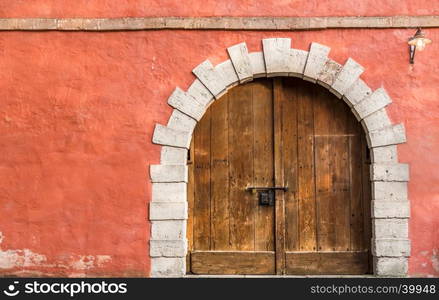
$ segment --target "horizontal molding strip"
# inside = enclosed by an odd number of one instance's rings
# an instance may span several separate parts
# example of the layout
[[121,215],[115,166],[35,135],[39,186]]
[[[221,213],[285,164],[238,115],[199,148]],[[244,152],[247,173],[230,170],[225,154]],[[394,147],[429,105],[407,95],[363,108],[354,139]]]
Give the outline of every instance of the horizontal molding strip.
[[429,28],[439,27],[439,16],[395,16],[373,17],[354,17],[347,17],[157,17],[131,18],[58,18],[0,18],[0,31],[115,31],[176,29],[193,30],[273,30],[277,31],[294,30],[348,29],[361,28],[414,28],[418,27]]

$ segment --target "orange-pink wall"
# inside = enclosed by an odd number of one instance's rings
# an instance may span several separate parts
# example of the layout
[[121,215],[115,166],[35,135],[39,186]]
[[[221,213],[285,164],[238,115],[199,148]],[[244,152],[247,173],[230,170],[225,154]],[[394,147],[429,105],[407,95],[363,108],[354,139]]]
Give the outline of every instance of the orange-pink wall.
[[[155,122],[165,124],[172,110],[165,102],[176,85],[186,89],[194,78],[190,71],[207,57],[215,64],[227,59],[226,47],[244,41],[252,52],[260,50],[262,37],[292,37],[294,48],[307,49],[310,42],[318,42],[332,47],[330,57],[342,64],[350,55],[367,69],[362,76],[372,88],[385,87],[393,100],[388,110],[393,122],[403,122],[407,130],[408,143],[398,146],[400,161],[411,164],[409,195],[411,204],[410,237],[412,241],[412,256],[409,262],[409,271],[412,276],[439,276],[439,117],[439,75],[438,71],[439,29],[424,30],[434,42],[423,52],[417,53],[414,67],[408,64],[407,39],[415,30],[335,30],[288,32],[161,31],[113,32],[0,32],[0,274],[68,276],[148,276],[150,265],[148,252],[149,228],[147,206],[151,196],[151,186],[148,179],[148,165],[158,163],[160,147],[150,143]],[[250,1],[227,5],[212,1],[194,2],[195,12],[175,0],[167,6],[160,1],[137,3],[141,1],[124,1],[127,6],[115,6],[114,1],[78,1],[71,5],[60,5],[58,1],[34,1],[44,5],[28,4],[24,1],[4,1],[0,2],[0,16],[52,17],[76,16],[163,15],[280,15],[310,15],[335,14],[377,14],[378,2],[395,3],[395,10],[386,3],[380,15],[438,13],[439,7],[428,8],[429,1],[363,1],[358,5],[335,6],[334,1],[289,1],[270,1],[279,5],[272,8],[268,0],[247,10]]]
[[92,0],[61,1],[57,0],[0,0],[0,17],[100,17],[151,16],[348,16],[377,16],[400,15],[431,15],[439,13],[439,7],[434,0],[225,0],[221,1],[213,0]]

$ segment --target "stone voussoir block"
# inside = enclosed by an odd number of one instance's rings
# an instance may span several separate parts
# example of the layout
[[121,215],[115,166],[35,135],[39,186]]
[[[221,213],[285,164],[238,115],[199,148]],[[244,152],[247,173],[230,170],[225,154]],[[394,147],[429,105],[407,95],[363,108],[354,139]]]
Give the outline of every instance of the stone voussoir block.
[[409,181],[409,164],[396,163],[392,164],[375,163],[370,165],[371,173],[371,181],[400,181],[405,182]]
[[370,95],[371,95],[372,91],[365,82],[361,79],[357,79],[346,91],[343,96],[343,100],[348,104],[348,106],[352,108],[354,106],[359,103],[363,100]]
[[253,80],[253,73],[252,66],[248,52],[247,46],[245,42],[232,46],[227,49],[229,55],[232,62],[240,83],[244,83]]
[[359,103],[353,106],[352,111],[354,113],[358,120],[361,120],[373,113],[387,106],[392,102],[390,98],[384,88],[380,88],[375,90],[371,95],[367,97]]
[[351,58],[349,58],[338,73],[336,78],[331,86],[331,90],[337,97],[341,98],[344,94],[354,83],[360,76],[364,71],[364,67],[359,64]]
[[391,201],[385,200],[372,200],[371,205],[371,216],[376,219],[381,218],[387,219],[394,218],[406,219],[410,217],[410,202],[407,200],[400,201],[396,200]]
[[210,92],[213,96],[217,99],[226,93],[227,88],[225,79],[223,74],[219,70],[214,68],[212,64],[209,60],[206,60],[193,69],[194,74],[203,84]]
[[185,165],[150,165],[150,174],[152,182],[162,182],[166,183],[173,182],[188,182],[188,167]]
[[283,76],[288,76],[289,72],[288,62],[290,58],[291,40],[290,38],[268,38],[262,40],[263,46],[264,59],[266,68],[267,75],[268,77]]
[[304,69],[303,78],[308,81],[315,83],[328,58],[328,55],[330,51],[329,47],[316,43],[311,43],[310,50],[308,54],[307,61]]
[[184,239],[186,236],[186,220],[153,220],[151,227],[151,239],[156,240],[175,240]]
[[187,239],[182,239],[180,240],[150,240],[150,257],[185,257],[187,253]]
[[153,135],[152,139],[153,143],[161,145],[179,147],[188,149],[190,144],[191,136],[189,132],[178,130],[164,126],[160,124],[156,124]]
[[407,194],[408,196],[407,189],[407,182],[388,182],[376,181],[372,183],[372,196],[373,200],[395,200],[404,201],[408,199]]
[[290,49],[290,54],[288,64],[289,73],[288,76],[302,78],[308,56],[308,51],[301,50],[297,49]]
[[383,108],[369,115],[362,120],[361,119],[361,123],[365,131],[368,132],[381,129],[382,128],[391,126],[391,122],[387,114],[387,112],[385,108]]
[[188,216],[188,211],[187,202],[150,202],[150,220],[186,220]]
[[215,66],[215,71],[216,69],[219,73],[223,74],[224,82],[226,89],[229,89],[233,87],[238,85],[240,82],[232,63],[229,59]]
[[266,72],[264,56],[263,52],[253,52],[249,54],[249,57],[253,74],[253,78],[267,77],[266,76]]
[[395,145],[391,145],[389,146],[379,147],[371,149],[371,154],[372,162],[377,163],[395,163],[398,161],[397,150],[397,146]]
[[176,130],[188,132],[191,135],[196,125],[196,120],[189,116],[176,109],[174,109],[168,121],[167,126],[169,128],[175,129]]
[[187,163],[187,156],[188,150],[183,148],[179,148],[173,147],[163,146],[161,150],[160,164],[165,165],[186,165]]
[[321,70],[318,75],[317,82],[318,84],[323,86],[324,87],[329,89],[330,88],[342,67],[339,63],[336,62],[331,59],[328,59]]
[[187,93],[191,96],[196,99],[198,103],[202,104],[205,107],[207,107],[215,97],[212,94],[204,85],[199,79],[195,79],[188,89]]
[[373,219],[372,222],[373,236],[381,238],[393,238],[408,239],[408,219],[399,219],[395,218],[387,219],[380,218],[378,219]]
[[187,202],[187,184],[183,182],[176,183],[152,183],[152,202]]
[[372,255],[379,257],[410,257],[410,242],[408,239],[386,238],[383,239],[379,238],[373,238],[372,241]]
[[185,275],[186,271],[186,257],[153,257],[151,260],[151,276],[156,278],[161,277],[181,277]]
[[203,115],[205,111],[205,107],[201,104],[197,102],[194,98],[179,88],[177,87],[171,95],[168,100],[168,104],[178,110],[193,118],[198,121],[200,120]]
[[406,142],[405,128],[403,124],[397,124],[368,132],[366,136],[370,148],[372,148],[400,144]]
[[406,276],[408,272],[408,259],[404,257],[374,257],[375,274],[379,276],[399,277]]

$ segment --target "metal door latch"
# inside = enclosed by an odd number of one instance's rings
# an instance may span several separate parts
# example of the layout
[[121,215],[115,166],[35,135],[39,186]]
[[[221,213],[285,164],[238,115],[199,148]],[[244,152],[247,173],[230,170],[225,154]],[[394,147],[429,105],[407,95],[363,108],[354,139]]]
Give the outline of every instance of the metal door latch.
[[275,194],[273,190],[262,190],[258,192],[259,204],[259,205],[264,206],[274,206],[275,198]]
[[264,206],[274,206],[275,204],[275,190],[280,190],[287,191],[289,187],[247,187],[246,190],[255,193],[257,192],[258,194],[259,205]]

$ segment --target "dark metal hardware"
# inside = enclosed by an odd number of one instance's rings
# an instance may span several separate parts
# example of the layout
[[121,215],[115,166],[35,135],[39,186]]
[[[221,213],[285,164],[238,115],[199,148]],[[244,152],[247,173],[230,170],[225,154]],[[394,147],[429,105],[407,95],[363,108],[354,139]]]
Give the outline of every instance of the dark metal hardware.
[[264,206],[274,206],[275,202],[275,194],[274,190],[261,190],[258,192],[259,204],[259,205]]
[[416,46],[412,45],[407,46],[409,47],[409,62],[410,64],[414,64],[415,53],[416,51]]
[[279,190],[288,191],[288,187],[247,187],[246,189],[247,191],[251,191],[268,190]]
[[258,192],[258,195],[259,205],[264,206],[274,206],[275,204],[275,190],[280,190],[287,191],[289,187],[247,187],[246,190],[254,193]]

